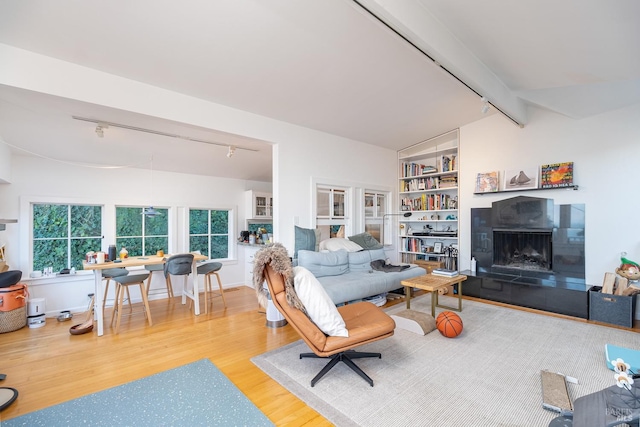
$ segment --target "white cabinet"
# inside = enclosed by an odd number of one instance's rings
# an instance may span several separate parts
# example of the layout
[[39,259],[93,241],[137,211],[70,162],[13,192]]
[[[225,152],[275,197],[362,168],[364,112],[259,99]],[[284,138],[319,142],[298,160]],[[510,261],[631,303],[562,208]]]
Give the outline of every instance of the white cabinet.
[[273,199],[272,194],[269,193],[257,192],[250,190],[246,192],[246,200],[248,212],[247,213],[247,219],[272,219]]
[[399,210],[396,215],[400,223],[399,250],[402,262],[413,262],[417,259],[427,259],[441,256],[449,246],[457,248],[458,240],[458,173],[459,167],[458,144],[458,129],[437,137],[398,151],[399,167]]

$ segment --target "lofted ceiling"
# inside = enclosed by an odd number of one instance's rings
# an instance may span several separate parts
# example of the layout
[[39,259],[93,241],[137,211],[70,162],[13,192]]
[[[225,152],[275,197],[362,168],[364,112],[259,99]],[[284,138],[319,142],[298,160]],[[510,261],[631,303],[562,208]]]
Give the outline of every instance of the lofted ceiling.
[[[148,85],[156,91],[169,91],[282,122],[397,150],[482,118],[480,96],[485,96],[494,107],[488,114],[505,114],[517,124],[527,125],[527,106],[534,105],[579,119],[640,102],[640,2],[633,0],[543,0],[514,2],[505,0],[462,1],[428,0],[311,0],[157,1],[4,0],[0,5],[0,48],[19,49]],[[0,72],[0,138],[17,153],[76,163],[149,167],[162,170],[263,181],[271,181],[271,143],[142,113],[81,101],[69,90],[66,96],[15,84]],[[72,119],[72,115],[184,136],[179,139],[109,126],[103,139],[96,136],[94,123]],[[227,144],[240,147],[232,158],[227,158]],[[70,81],[54,81],[62,94]],[[26,75],[36,70],[13,70]],[[5,63],[1,68],[17,66]]]

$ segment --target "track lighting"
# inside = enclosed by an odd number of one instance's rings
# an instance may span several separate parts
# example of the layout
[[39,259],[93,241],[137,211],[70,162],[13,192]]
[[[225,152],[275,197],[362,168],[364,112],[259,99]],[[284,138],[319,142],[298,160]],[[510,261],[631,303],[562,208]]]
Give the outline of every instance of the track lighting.
[[486,114],[489,111],[490,107],[488,100],[484,97],[482,97],[481,100],[482,101],[481,112],[482,114]]
[[104,129],[107,129],[108,127],[107,125],[101,124],[100,123],[96,126],[95,133],[96,133],[98,137],[103,138],[104,136]]
[[228,149],[227,157],[230,158],[234,155],[236,148],[233,146],[229,146]]

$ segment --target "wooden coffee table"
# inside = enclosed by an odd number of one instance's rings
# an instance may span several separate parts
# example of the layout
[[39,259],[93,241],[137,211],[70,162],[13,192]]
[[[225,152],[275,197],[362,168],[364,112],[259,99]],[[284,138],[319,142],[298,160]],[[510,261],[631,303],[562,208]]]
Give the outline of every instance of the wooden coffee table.
[[[432,315],[435,319],[435,307],[446,308],[457,311],[462,311],[462,282],[468,278],[464,275],[459,275],[452,277],[439,276],[431,274],[426,275],[417,277],[401,281],[401,283],[405,288],[406,299],[407,305],[407,309],[410,309],[410,302],[412,289],[416,288],[427,291],[432,293],[431,306]],[[458,285],[458,308],[438,304],[438,289],[447,287],[456,284]]]

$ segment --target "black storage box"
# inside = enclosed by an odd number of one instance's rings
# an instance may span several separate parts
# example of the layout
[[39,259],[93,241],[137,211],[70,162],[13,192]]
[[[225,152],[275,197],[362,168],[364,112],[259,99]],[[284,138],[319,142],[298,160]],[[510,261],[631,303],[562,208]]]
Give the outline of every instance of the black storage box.
[[589,320],[612,324],[625,327],[632,328],[635,316],[635,296],[624,296],[605,293],[601,293],[602,287],[594,286],[589,289]]

